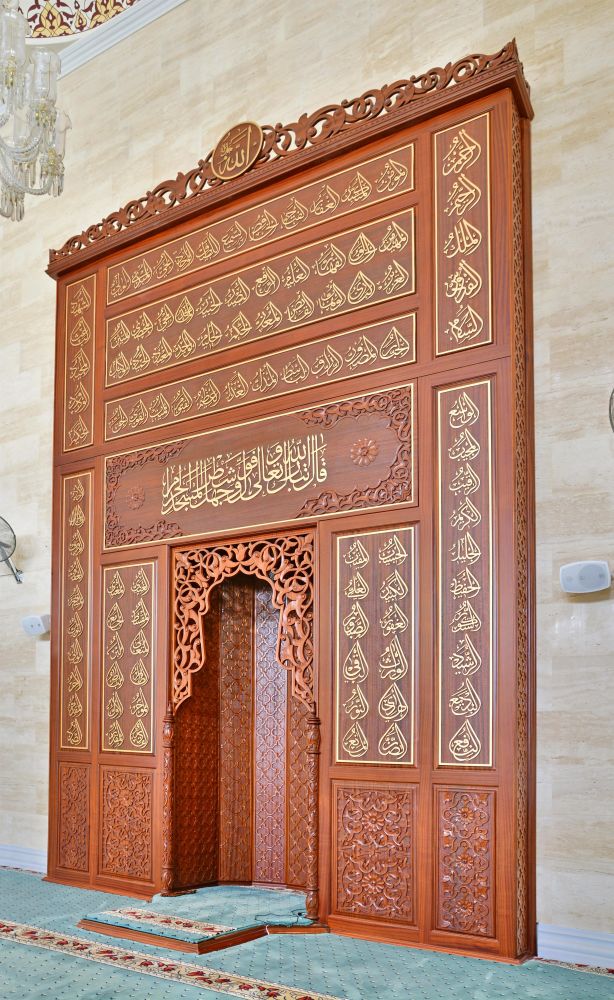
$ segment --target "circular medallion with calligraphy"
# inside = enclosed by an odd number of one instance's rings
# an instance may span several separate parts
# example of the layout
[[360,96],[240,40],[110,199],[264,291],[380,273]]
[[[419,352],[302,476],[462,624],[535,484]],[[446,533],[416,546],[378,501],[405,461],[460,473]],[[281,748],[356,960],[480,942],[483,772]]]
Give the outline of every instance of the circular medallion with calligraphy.
[[263,132],[259,125],[252,122],[243,122],[234,126],[225,133],[214,148],[211,160],[211,167],[215,175],[222,180],[228,180],[238,177],[252,166],[260,153],[263,142]]

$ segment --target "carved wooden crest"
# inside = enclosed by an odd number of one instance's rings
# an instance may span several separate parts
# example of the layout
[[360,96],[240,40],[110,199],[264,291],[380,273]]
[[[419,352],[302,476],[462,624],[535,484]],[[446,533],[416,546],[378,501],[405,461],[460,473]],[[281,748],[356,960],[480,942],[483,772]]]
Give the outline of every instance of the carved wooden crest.
[[261,152],[263,141],[263,132],[259,125],[252,122],[243,122],[234,126],[225,133],[214,148],[211,159],[211,168],[216,177],[222,180],[230,180],[241,175],[251,167]]

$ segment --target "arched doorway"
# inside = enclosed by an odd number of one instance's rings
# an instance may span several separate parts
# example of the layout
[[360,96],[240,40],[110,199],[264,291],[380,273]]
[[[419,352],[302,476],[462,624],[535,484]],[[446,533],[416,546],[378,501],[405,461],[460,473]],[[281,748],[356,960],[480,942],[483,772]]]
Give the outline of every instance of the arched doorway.
[[305,532],[176,550],[174,554],[174,639],[172,700],[166,717],[163,827],[164,887],[168,893],[193,885],[220,881],[291,885],[306,889],[308,916],[317,917],[319,723],[314,696],[313,638],[313,534]]

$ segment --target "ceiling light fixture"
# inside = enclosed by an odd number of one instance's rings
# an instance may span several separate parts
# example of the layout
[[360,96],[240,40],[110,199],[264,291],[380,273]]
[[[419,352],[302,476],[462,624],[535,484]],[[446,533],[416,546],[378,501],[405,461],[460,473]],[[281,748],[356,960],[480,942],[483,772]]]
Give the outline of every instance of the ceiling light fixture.
[[56,108],[57,81],[60,68],[60,59],[57,53],[40,48],[30,53],[25,46],[29,30],[28,22],[19,9],[18,0],[0,0],[0,215],[18,221],[23,218],[25,194],[60,196],[63,187],[66,132],[71,126],[68,116]]

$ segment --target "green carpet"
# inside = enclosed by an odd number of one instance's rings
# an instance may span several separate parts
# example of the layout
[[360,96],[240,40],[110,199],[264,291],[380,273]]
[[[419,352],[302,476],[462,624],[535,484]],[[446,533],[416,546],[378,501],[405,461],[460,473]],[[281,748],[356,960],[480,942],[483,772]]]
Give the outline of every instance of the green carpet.
[[[267,937],[224,951],[202,956],[189,956],[190,967],[294,988],[293,999],[318,993],[349,1000],[614,1000],[614,979],[534,961],[517,966],[367,942],[331,935],[281,935]],[[170,981],[38,947],[0,939],[0,1000],[93,1000],[130,997],[139,1000],[228,997],[228,990]],[[133,899],[45,883],[38,876],[0,870],[0,918],[64,934],[67,940],[77,937],[89,942],[109,943],[109,939],[76,928],[78,920],[93,912],[135,905]],[[113,944],[170,963],[177,963],[177,952],[114,940]],[[233,992],[233,996],[286,997],[286,991],[272,993],[263,988]]]

